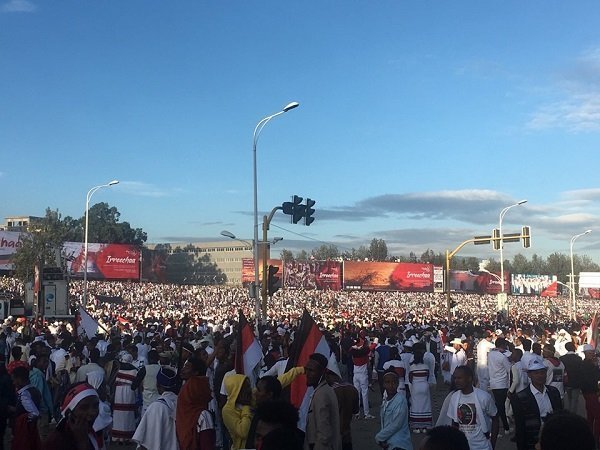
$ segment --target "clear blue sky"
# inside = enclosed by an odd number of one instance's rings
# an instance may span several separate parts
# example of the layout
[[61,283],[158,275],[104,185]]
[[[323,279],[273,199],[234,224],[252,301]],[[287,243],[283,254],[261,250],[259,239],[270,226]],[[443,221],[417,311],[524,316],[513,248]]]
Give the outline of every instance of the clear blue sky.
[[[286,238],[280,246],[295,249],[331,241],[345,250],[382,237],[395,255],[451,248],[474,235],[490,233],[502,208],[524,198],[528,203],[507,213],[504,223],[505,232],[517,232],[524,223],[532,227],[533,247],[525,252],[516,244],[507,244],[505,255],[568,252],[570,237],[591,227],[595,232],[578,240],[576,250],[600,262],[600,34],[598,1],[376,1],[108,1],[0,0],[0,188],[0,215],[42,215],[46,207],[58,208],[64,215],[82,216],[88,188],[118,178],[120,185],[96,192],[92,203],[105,201],[119,209],[123,219],[148,232],[149,242],[215,240],[224,228],[247,240],[252,234],[252,132],[258,120],[297,100],[302,106],[268,123],[258,145],[259,210],[266,211],[297,194],[317,200],[315,220],[312,226],[292,225],[278,215],[271,233]],[[463,252],[497,258],[490,247],[470,247]]]

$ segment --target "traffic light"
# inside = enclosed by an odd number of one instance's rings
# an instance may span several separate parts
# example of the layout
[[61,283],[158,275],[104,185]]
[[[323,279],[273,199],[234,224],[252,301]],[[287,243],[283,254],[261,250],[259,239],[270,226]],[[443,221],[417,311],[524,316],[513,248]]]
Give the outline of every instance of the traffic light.
[[306,199],[305,212],[305,225],[308,226],[315,220],[312,216],[316,210],[312,207],[315,205],[316,201],[309,198]]
[[522,234],[522,242],[523,248],[528,248],[531,246],[531,242],[530,227],[528,226],[523,226],[521,236]]
[[280,285],[280,277],[276,276],[279,270],[279,267],[270,265],[268,267],[268,280],[267,287],[269,296],[273,296],[278,289],[279,291]]
[[305,206],[301,204],[304,198],[294,195],[292,199],[292,223],[297,224],[304,216],[305,210]]
[[501,247],[500,234],[500,230],[496,228],[497,229],[493,229],[492,236],[493,249],[495,250],[499,250]]

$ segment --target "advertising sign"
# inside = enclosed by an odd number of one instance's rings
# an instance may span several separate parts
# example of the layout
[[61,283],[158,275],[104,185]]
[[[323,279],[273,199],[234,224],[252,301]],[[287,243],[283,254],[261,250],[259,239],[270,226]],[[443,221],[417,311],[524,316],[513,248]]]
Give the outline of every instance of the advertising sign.
[[600,272],[580,272],[579,277],[579,291],[580,295],[587,296],[594,298],[600,298]]
[[342,281],[341,270],[341,262],[329,260],[327,261],[289,261],[285,263],[284,278],[284,284],[285,288],[300,289],[340,290]]
[[553,275],[525,274],[511,274],[511,295],[539,295],[553,283],[557,281],[557,277]]
[[[245,286],[254,282],[254,258],[242,258],[242,284]],[[277,266],[279,270],[276,275],[278,277],[283,280],[283,263],[281,259],[267,259],[267,265]],[[259,259],[259,282],[263,281],[262,280],[262,261],[263,260]]]
[[410,291],[433,292],[433,267],[431,264],[409,263],[378,262],[344,261],[344,288],[351,290],[399,291]]
[[[139,279],[140,261],[140,252],[138,248],[132,245],[122,244],[106,244],[93,243],[88,244],[87,275],[88,279],[106,280],[115,279]],[[82,243],[70,242],[66,242],[63,247],[63,254],[67,261],[67,270],[71,277],[78,278],[83,278],[85,269],[84,260],[84,246]]]
[[[494,294],[500,293],[502,290],[499,275],[482,272],[476,273],[469,271],[450,270],[450,289],[453,291],[471,293]],[[509,292],[510,286],[509,282],[510,274],[506,272],[504,274],[504,291],[505,293]]]
[[14,267],[12,261],[13,256],[22,245],[22,240],[26,233],[4,231],[0,231],[0,270],[13,270]]
[[434,273],[433,277],[434,287],[434,292],[439,293],[444,292],[445,290],[444,270],[442,266],[434,266],[433,269]]

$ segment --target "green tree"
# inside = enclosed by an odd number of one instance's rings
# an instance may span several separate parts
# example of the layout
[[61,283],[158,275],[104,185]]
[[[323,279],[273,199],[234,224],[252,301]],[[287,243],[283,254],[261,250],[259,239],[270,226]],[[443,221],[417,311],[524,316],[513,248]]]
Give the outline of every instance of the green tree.
[[311,254],[314,259],[319,260],[323,260],[336,259],[340,257],[339,249],[335,245],[331,244],[324,244],[317,248],[312,250]]
[[527,258],[523,255],[519,253],[513,257],[512,263],[511,263],[514,273],[519,273],[523,274],[532,273],[530,268],[531,266]]
[[133,229],[128,222],[119,222],[120,214],[116,207],[110,207],[105,201],[91,206],[88,213],[88,242],[103,243],[112,243],[129,244],[141,246],[147,239],[147,234],[140,228]]
[[305,249],[299,251],[296,256],[296,260],[303,261],[304,261],[308,260],[309,256]]
[[60,256],[60,252],[65,241],[65,237],[73,230],[68,229],[58,210],[52,210],[47,207],[45,215],[41,222],[35,225],[36,228],[27,233],[23,233],[21,240],[22,245],[17,251],[13,259],[16,277],[24,282],[33,281],[35,265],[39,265],[40,269],[46,266],[58,267],[62,265]]
[[285,262],[294,260],[294,256],[292,251],[285,249],[283,249],[280,254],[280,259]]
[[369,258],[374,261],[386,261],[388,257],[388,251],[386,243],[383,239],[378,239],[374,238],[371,242],[369,248]]

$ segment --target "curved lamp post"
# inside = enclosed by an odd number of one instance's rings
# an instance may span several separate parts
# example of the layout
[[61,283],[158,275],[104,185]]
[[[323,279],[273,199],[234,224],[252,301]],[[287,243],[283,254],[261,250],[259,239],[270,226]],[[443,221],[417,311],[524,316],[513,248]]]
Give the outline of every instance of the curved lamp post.
[[574,269],[573,246],[575,241],[580,237],[589,234],[593,230],[589,229],[584,232],[573,236],[570,241],[570,251],[571,273],[571,288],[570,292],[571,296],[572,320],[576,320],[576,297],[575,286]]
[[500,258],[501,272],[500,276],[502,281],[501,282],[501,292],[503,293],[505,292],[504,271],[503,246],[503,241],[502,222],[505,215],[510,209],[514,207],[519,206],[527,202],[527,200],[522,200],[505,208],[500,212],[499,219],[499,223],[500,245]]
[[87,295],[88,287],[87,283],[88,267],[88,237],[89,215],[89,204],[92,196],[98,189],[114,186],[120,182],[117,180],[113,180],[109,182],[109,183],[93,187],[88,191],[86,196],[85,217],[84,249],[84,283],[83,304],[83,308],[87,307]]
[[268,116],[260,120],[254,129],[253,138],[253,176],[254,198],[254,226],[253,241],[255,245],[253,245],[253,251],[255,278],[254,283],[255,309],[257,325],[261,317],[261,310],[259,294],[258,249],[258,213],[257,160],[256,152],[258,140],[263,129],[270,120],[299,106],[299,102],[291,102],[285,106],[282,110]]

